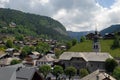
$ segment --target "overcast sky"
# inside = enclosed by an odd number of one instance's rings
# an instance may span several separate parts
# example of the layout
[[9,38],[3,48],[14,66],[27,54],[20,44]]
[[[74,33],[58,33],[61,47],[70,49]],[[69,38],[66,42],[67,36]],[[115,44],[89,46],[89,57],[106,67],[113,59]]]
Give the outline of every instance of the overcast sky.
[[4,8],[8,8],[20,10],[26,12],[28,12],[43,15],[51,17],[59,21],[65,26],[67,30],[74,31],[86,31],[95,30],[95,26],[97,26],[98,30],[101,30],[107,27],[108,27],[113,24],[119,24],[120,22],[120,0],[0,0],[0,7]]

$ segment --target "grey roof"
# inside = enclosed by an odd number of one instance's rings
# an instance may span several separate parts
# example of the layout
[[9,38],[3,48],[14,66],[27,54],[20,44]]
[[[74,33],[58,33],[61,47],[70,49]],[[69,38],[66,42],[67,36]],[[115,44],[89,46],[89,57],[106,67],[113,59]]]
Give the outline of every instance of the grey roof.
[[18,64],[6,66],[7,67],[12,67],[16,69],[16,71],[19,67],[24,68],[26,66],[21,63]]
[[82,58],[86,61],[104,61],[108,58],[113,58],[109,53],[105,53],[99,52],[98,53],[94,52],[64,52],[60,57],[59,59],[62,60],[69,60],[74,57],[78,58]]
[[0,54],[0,58],[2,58],[7,55],[5,52],[4,54]]
[[44,61],[45,62],[54,61],[54,60],[51,56],[47,55],[44,56],[40,59],[37,61]]
[[104,72],[99,70],[97,70],[92,73],[86,76],[79,80],[97,80],[98,77],[100,79],[98,80],[102,80],[107,77],[112,80],[116,80],[116,79]]
[[[16,69],[12,68],[8,67],[10,68],[6,67],[1,67],[0,70],[0,80],[11,80],[11,79],[13,75],[14,72],[16,72]],[[13,79],[12,80],[16,80],[16,77]]]
[[16,73],[17,80],[32,80],[32,78],[36,70],[34,69],[36,68],[26,67],[24,68],[19,69]]
[[0,70],[0,80],[32,80],[33,77],[36,71],[36,68],[34,67],[20,67],[23,65],[20,64],[18,65],[6,67],[1,67]]

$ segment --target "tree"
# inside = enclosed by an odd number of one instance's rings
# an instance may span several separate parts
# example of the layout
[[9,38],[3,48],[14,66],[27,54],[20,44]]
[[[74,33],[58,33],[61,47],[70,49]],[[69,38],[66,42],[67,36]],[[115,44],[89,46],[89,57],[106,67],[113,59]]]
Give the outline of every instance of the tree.
[[120,46],[120,37],[116,32],[115,37],[113,44],[113,48],[119,48]]
[[80,42],[84,42],[86,39],[83,35],[80,39]]
[[31,53],[32,49],[28,46],[24,46],[22,49],[21,54],[22,58],[25,57],[30,53]]
[[118,67],[116,67],[113,72],[113,77],[114,77],[118,80],[120,79],[120,66]]
[[11,40],[7,40],[6,44],[5,44],[7,48],[12,48],[13,46],[13,42]]
[[39,69],[40,72],[43,73],[45,80],[46,78],[46,77],[51,71],[51,67],[48,65],[42,65],[44,66],[40,66]]
[[24,39],[23,35],[19,34],[18,33],[15,37],[16,40],[23,41]]
[[73,46],[77,44],[77,40],[76,39],[72,39],[72,46]]
[[71,41],[68,41],[66,44],[66,48],[69,49],[73,46],[72,45]]
[[36,48],[36,52],[37,51],[41,53],[45,53],[49,51],[50,49],[50,47],[48,43],[43,42],[39,42]]
[[118,66],[118,64],[114,59],[108,58],[105,62],[105,68],[107,72],[112,73],[116,66]]
[[54,50],[56,58],[60,58],[59,57],[62,53],[63,51],[57,48],[54,49]]
[[73,67],[68,67],[65,69],[65,73],[69,78],[69,80],[73,77],[71,76],[74,76],[77,72],[77,70]]
[[13,59],[10,64],[13,65],[21,63],[21,61],[16,59]]
[[90,73],[86,70],[88,69],[80,69],[80,76],[81,78],[89,74]]
[[58,65],[55,65],[53,69],[53,72],[52,72],[55,77],[56,75],[56,80],[58,79],[59,75],[63,73],[64,72],[62,67]]

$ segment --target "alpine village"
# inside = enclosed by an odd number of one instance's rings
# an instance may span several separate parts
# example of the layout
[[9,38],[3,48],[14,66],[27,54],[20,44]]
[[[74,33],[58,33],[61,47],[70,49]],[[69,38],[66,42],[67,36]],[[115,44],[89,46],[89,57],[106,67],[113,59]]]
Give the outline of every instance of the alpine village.
[[97,25],[94,30],[95,31],[85,32],[78,32],[66,31],[65,27],[61,23],[56,20],[55,20],[50,17],[33,14],[11,9],[4,8],[0,8],[0,80],[120,80],[120,24],[114,24],[107,28],[100,31],[97,30]]

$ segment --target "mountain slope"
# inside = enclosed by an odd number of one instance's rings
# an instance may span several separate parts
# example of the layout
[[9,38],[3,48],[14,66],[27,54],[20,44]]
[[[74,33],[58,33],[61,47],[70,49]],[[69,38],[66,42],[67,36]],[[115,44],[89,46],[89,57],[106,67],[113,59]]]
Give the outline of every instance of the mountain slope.
[[100,33],[103,35],[106,33],[112,33],[120,31],[120,24],[116,24],[118,25],[113,25],[101,31]]
[[[22,32],[22,29],[20,33],[19,30],[16,28],[25,29],[28,36],[31,32],[36,35],[47,35],[49,37],[57,39],[64,38],[68,37],[67,36],[67,33],[65,28],[61,23],[57,21],[52,19],[52,18],[44,16],[37,15],[28,13],[26,13],[19,11],[15,10],[7,9],[0,8],[0,30],[1,28],[0,32],[3,33],[3,32],[6,33],[8,32],[8,34],[12,34],[8,31],[9,27],[9,25],[12,21],[13,22],[17,25],[15,30],[18,30],[18,33],[22,34],[26,34]],[[7,27],[7,31],[3,30],[4,27]],[[13,29],[13,33],[15,33],[14,31]],[[28,34],[27,32],[29,32]],[[30,34],[31,36],[32,34]]]
[[93,33],[93,31],[89,31],[77,32],[67,31],[68,35],[72,38],[74,38],[78,40],[79,42],[82,35],[83,36],[84,36],[88,34],[89,33]]

